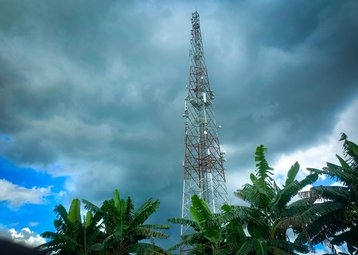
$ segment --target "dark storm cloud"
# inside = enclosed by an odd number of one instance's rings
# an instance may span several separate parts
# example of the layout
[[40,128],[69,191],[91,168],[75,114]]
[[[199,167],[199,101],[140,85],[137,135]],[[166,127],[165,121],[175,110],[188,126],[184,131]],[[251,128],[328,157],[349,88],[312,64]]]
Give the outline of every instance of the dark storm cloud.
[[18,164],[32,164],[56,174],[70,176],[68,183],[69,194],[97,201],[111,197],[113,189],[117,187],[140,202],[151,196],[161,200],[162,207],[155,220],[162,222],[169,217],[178,216],[180,212],[183,147],[183,121],[181,117],[188,78],[190,27],[191,12],[197,8],[200,14],[207,64],[212,88],[216,95],[215,105],[218,122],[223,125],[221,140],[223,144],[238,147],[237,155],[228,157],[228,171],[252,164],[252,156],[256,146],[263,143],[275,154],[308,146],[333,129],[336,115],[346,107],[357,94],[358,40],[358,4],[353,1],[296,1],[256,2],[242,1],[238,3],[198,2],[193,6],[191,2],[173,3],[158,1],[145,2],[111,1],[102,2],[86,1],[55,1],[41,2],[1,1],[0,9],[0,132],[14,138],[0,149],[2,155]]
[[215,14],[223,17],[222,23],[213,33],[209,33],[210,39],[219,37],[219,42],[210,49],[215,55],[206,57],[210,62],[212,83],[220,85],[215,89],[222,95],[217,97],[218,117],[226,124],[222,139],[239,146],[251,144],[251,150],[247,153],[252,155],[253,148],[262,142],[275,152],[289,151],[301,147],[308,146],[330,132],[335,124],[335,116],[346,107],[357,94],[358,75],[356,71],[358,66],[358,34],[357,3],[352,1],[338,2],[315,1],[309,4],[299,1],[291,2],[283,1],[274,3],[260,2],[241,2],[234,8],[221,9]]
[[139,204],[150,196],[161,199],[162,205],[156,221],[163,223],[169,217],[177,216],[181,205],[176,203],[172,208],[173,201],[180,199],[182,147],[182,123],[181,114],[186,82],[189,23],[181,21],[190,19],[190,10],[182,14],[185,18],[173,14],[172,7],[165,8],[139,3],[130,4],[113,2],[107,6],[81,2],[43,4],[37,5],[9,2],[3,10],[3,18],[11,21],[2,23],[0,55],[2,66],[0,73],[1,85],[1,113],[0,132],[12,136],[14,140],[1,148],[2,155],[19,164],[33,164],[57,174],[69,175],[68,187],[70,196],[82,197],[97,202],[112,196],[113,189],[119,187],[122,193],[133,196]]

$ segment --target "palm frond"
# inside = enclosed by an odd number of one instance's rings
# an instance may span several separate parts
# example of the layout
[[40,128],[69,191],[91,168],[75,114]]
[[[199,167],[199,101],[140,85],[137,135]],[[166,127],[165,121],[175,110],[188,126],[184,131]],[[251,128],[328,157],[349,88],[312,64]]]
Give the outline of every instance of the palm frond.
[[68,219],[73,223],[81,223],[80,206],[81,208],[80,200],[78,199],[73,199],[71,203],[70,208],[68,214]]
[[43,232],[40,236],[47,239],[54,239],[57,235],[58,237],[58,233],[48,231],[44,231],[46,232]]
[[331,240],[331,244],[336,245],[342,245],[345,241],[347,244],[348,249],[351,254],[358,254],[356,253],[358,250],[358,226],[353,226],[355,227],[352,227],[348,230],[342,233],[338,234],[334,236],[332,242]]
[[60,204],[61,205],[55,206],[54,210],[56,217],[56,218],[61,219],[64,223],[69,224],[70,222],[68,218],[68,214],[67,211],[64,206]]
[[169,225],[161,224],[142,224],[141,227],[143,227],[151,229],[169,229],[170,227]]
[[196,195],[195,194],[192,198],[192,205],[190,209],[191,214],[193,218],[198,224],[199,226],[203,223],[212,220],[213,216],[206,202],[202,199],[201,199]]
[[273,204],[272,209],[276,210],[280,210],[284,208],[295,195],[297,195],[300,190],[310,184],[314,183],[318,178],[318,174],[314,173],[307,176],[302,180],[298,182],[298,181],[295,180],[290,182],[287,186],[285,185],[283,189],[279,191],[279,192],[274,203]]
[[319,198],[327,199],[328,200],[332,200],[340,202],[348,202],[350,197],[351,192],[350,191],[347,187],[337,186],[317,186],[311,188],[311,192]]
[[[347,229],[349,225],[346,224],[346,209],[340,205],[335,205],[335,202],[329,202],[329,205],[327,205],[328,202],[320,204],[315,204],[314,207],[324,207],[324,209],[320,212],[325,211],[325,213],[314,213],[309,217],[309,220],[303,221],[302,228],[303,231],[301,231],[295,241],[295,243],[304,243],[309,240],[312,244],[317,244],[334,235],[334,234]],[[299,220],[302,221],[302,218]]]
[[96,213],[100,212],[100,208],[91,202],[85,199],[82,199],[83,205],[84,203],[84,208],[89,211],[90,211],[95,214]]
[[250,253],[253,248],[253,242],[250,240],[246,240],[240,247],[236,253],[234,254],[239,255],[246,255]]
[[157,238],[168,238],[168,235],[160,231],[152,230],[152,229],[141,226],[142,227],[138,227],[131,232],[132,234],[144,236],[145,238],[142,239]]
[[133,244],[130,250],[130,252],[137,254],[141,254],[156,255],[167,255],[172,254],[168,251],[167,251],[160,247],[153,244],[147,243],[136,243],[138,244]]
[[255,239],[253,240],[253,244],[254,250],[256,255],[267,255],[267,240],[259,239]]
[[300,166],[298,162],[295,162],[295,164],[291,166],[290,170],[288,171],[286,180],[285,184],[285,188],[286,187],[292,183],[295,179],[300,168]]
[[263,215],[261,211],[254,208],[243,206],[231,206],[227,205],[222,207],[224,211],[224,212],[220,217],[223,223],[230,222],[233,220],[240,220],[240,222],[245,223],[251,222],[253,221],[260,222],[264,219]]
[[176,224],[180,224],[185,226],[189,226],[193,228],[194,230],[199,231],[199,226],[194,220],[185,218],[171,218],[167,220],[170,222]]
[[124,214],[124,220],[127,222],[131,221],[133,217],[134,204],[133,203],[130,197],[128,196],[126,203],[126,206]]
[[225,226],[224,231],[224,237],[228,246],[230,247],[230,250],[238,250],[243,242],[245,242],[247,239],[246,235],[244,231],[244,227],[241,223],[240,220],[232,220]]
[[315,220],[323,215],[334,212],[344,207],[344,204],[339,202],[332,201],[328,201],[324,203],[317,203],[313,204],[310,208],[297,217],[302,221],[300,222],[311,222]]
[[160,204],[158,200],[152,202],[152,200],[150,199],[144,203],[134,214],[132,219],[129,225],[130,228],[137,226],[144,223],[152,214],[156,211]]
[[273,174],[271,170],[273,170],[269,165],[265,157],[265,154],[267,150],[263,145],[261,145],[256,148],[255,156],[256,168],[257,166],[256,172],[259,180],[260,180],[263,184],[266,180],[271,181],[273,180],[271,176],[269,176]]
[[344,153],[346,158],[352,169],[357,173],[358,169],[358,146],[357,144],[353,142],[348,140],[348,138],[346,134],[342,133],[340,140],[340,141],[344,141],[343,146]]

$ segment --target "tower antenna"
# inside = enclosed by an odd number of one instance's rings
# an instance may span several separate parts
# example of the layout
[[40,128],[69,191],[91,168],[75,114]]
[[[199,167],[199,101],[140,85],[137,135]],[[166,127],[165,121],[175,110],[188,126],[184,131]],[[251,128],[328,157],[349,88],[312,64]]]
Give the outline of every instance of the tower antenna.
[[[192,25],[191,36],[191,47],[189,52],[190,60],[190,66],[189,81],[187,89],[188,93],[185,99],[185,107],[183,116],[185,120],[185,143],[183,193],[182,204],[182,218],[190,218],[191,197],[195,194],[206,201],[210,209],[214,213],[219,213],[222,205],[227,203],[227,194],[224,164],[224,155],[221,151],[219,141],[218,129],[221,127],[217,125],[215,117],[213,104],[214,98],[214,94],[210,87],[209,82],[208,74],[205,62],[203,44],[201,35],[199,14],[196,10],[192,15],[191,21]],[[189,234],[191,228],[181,225],[181,235]],[[185,249],[190,247],[182,247],[180,252],[185,253]]]

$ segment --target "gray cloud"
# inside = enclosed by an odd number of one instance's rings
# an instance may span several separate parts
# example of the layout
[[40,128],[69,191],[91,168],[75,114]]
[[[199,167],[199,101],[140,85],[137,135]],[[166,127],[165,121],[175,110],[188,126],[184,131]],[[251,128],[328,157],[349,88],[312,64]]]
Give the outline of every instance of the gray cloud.
[[[211,85],[216,95],[216,114],[219,123],[223,125],[221,140],[223,144],[237,147],[237,155],[228,155],[227,170],[247,168],[251,164],[255,147],[262,143],[269,147],[271,156],[308,147],[332,131],[338,114],[343,111],[357,95],[358,33],[357,3],[353,1],[276,2],[272,3],[243,1],[232,3],[200,2],[194,7],[191,2],[172,3],[161,1],[142,2],[108,1],[104,3],[88,1],[53,1],[42,3],[15,1],[1,1],[0,13],[0,133],[12,136],[13,140],[0,148],[0,154],[18,164],[39,166],[56,175],[68,175],[69,197],[77,196],[96,201],[111,197],[114,188],[119,187],[124,194],[129,194],[140,202],[150,196],[161,199],[162,207],[154,220],[162,222],[167,218],[180,215],[183,145],[183,121],[181,117],[188,78],[189,61],[188,56],[191,12],[197,8],[201,16],[204,45]],[[61,169],[51,167],[60,164]]]

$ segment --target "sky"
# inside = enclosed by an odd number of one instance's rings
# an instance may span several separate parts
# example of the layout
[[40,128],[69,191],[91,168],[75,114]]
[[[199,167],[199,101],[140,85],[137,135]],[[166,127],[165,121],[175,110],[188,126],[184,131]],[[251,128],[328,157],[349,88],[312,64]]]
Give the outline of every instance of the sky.
[[[263,143],[268,149],[267,159],[275,169],[275,180],[282,183],[290,166],[297,161],[301,164],[300,179],[307,173],[306,167],[322,168],[327,161],[336,163],[335,154],[341,154],[340,132],[345,132],[352,141],[358,141],[358,1],[263,1],[90,1],[86,0],[38,1],[1,0],[0,8],[0,234],[35,245],[45,241],[38,235],[47,230],[53,230],[54,206],[60,204],[67,206],[73,198],[83,198],[100,205],[101,201],[113,197],[113,192],[117,187],[123,197],[130,195],[138,206],[151,197],[161,201],[160,209],[151,217],[150,222],[167,223],[168,218],[181,216],[181,207],[184,149],[184,121],[182,117],[189,75],[190,21],[192,12],[199,11],[205,55],[211,87],[215,94],[214,106],[217,123],[221,125],[220,134],[221,147],[226,154],[226,176],[230,202],[235,204],[240,202],[232,194],[249,180],[249,173],[255,170],[254,159],[255,148]],[[164,245],[174,244],[178,240],[179,228],[174,226],[169,232],[171,236]]]

